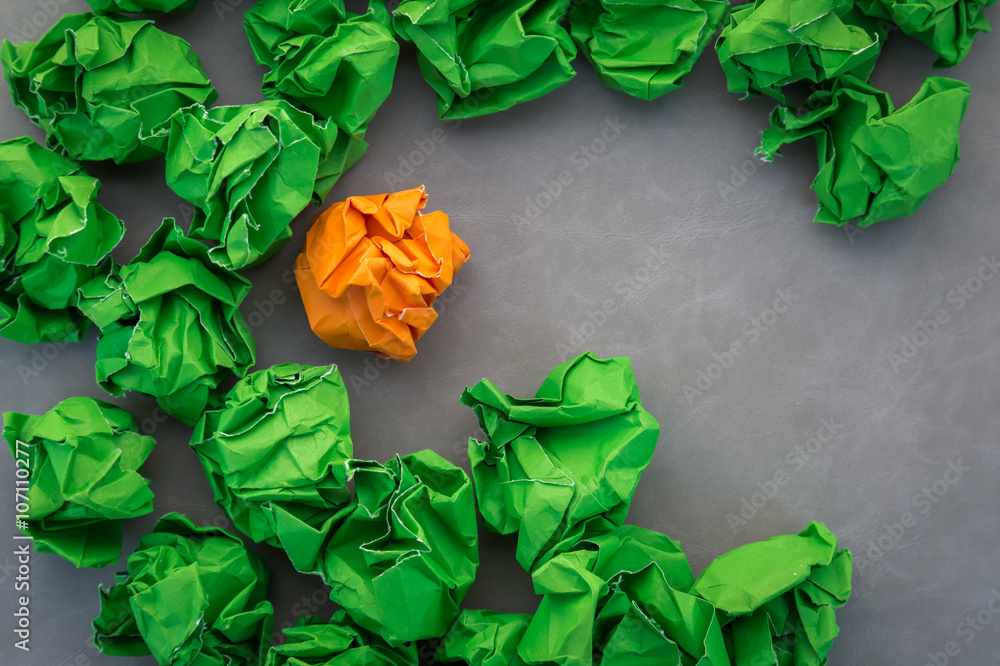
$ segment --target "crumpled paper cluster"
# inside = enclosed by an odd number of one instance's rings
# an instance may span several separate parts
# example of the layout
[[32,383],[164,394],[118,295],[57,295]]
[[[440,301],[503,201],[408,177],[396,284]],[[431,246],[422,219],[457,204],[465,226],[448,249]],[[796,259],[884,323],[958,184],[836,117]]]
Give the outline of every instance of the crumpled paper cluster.
[[351,621],[343,610],[337,610],[328,623],[315,616],[304,616],[297,621],[294,626],[283,630],[286,640],[283,644],[273,646],[268,653],[264,666],[417,666],[419,662],[416,643],[408,643],[394,647],[388,645],[376,634],[368,631]]
[[87,0],[88,4],[92,7],[95,12],[129,12],[136,13],[159,12],[188,11],[195,7],[197,0]]
[[659,427],[643,409],[628,359],[603,360],[588,352],[554,369],[532,400],[514,400],[485,380],[463,394],[463,403],[473,406],[492,443],[469,442],[479,508],[489,528],[509,533],[519,528],[518,559],[529,572],[541,602],[532,616],[465,609],[443,638],[436,655],[438,661],[463,662],[471,666],[623,666],[700,664],[706,666],[751,666],[787,664],[823,666],[837,631],[835,612],[850,597],[851,557],[824,525],[814,522],[797,536],[783,536],[741,547],[717,559],[696,582],[681,546],[663,534],[623,522],[640,473],[648,463]]
[[[320,575],[331,588],[331,598],[346,610],[352,621],[396,647],[409,641],[442,636],[459,612],[459,605],[473,581],[478,564],[478,541],[473,490],[466,472],[427,449],[382,463],[353,458],[347,394],[338,368],[283,364],[253,373],[236,384],[220,409],[207,411],[196,427],[191,443],[207,473],[217,501],[238,528],[253,539],[284,548],[296,570]],[[354,496],[346,487],[353,480]]]
[[336,366],[316,367],[282,363],[247,375],[229,391],[221,408],[206,411],[195,428],[191,443],[207,474],[218,504],[233,520],[236,527],[256,541],[293,549],[301,532],[322,521],[350,502],[347,461],[353,456],[348,398],[342,378]]
[[977,32],[989,32],[991,27],[984,11],[985,7],[993,4],[998,0],[856,0],[858,6],[867,13],[882,20],[894,22],[902,32],[919,40],[932,49],[940,57],[934,64],[938,67],[953,66],[961,62],[970,51]]
[[851,557],[849,551],[839,549],[836,538],[821,523],[813,523],[797,535],[784,535],[743,546],[721,556],[695,581],[688,562],[678,543],[655,531],[628,525],[585,539],[544,563],[532,575],[534,589],[543,598],[534,615],[465,610],[443,639],[435,657],[442,662],[463,662],[471,666],[519,666],[530,664],[569,666],[648,666],[698,664],[705,666],[750,666],[792,664],[799,666],[823,666],[838,631],[835,614],[851,593]]
[[287,0],[262,0],[245,13],[245,26],[252,50],[258,63],[271,69],[264,77],[262,91],[267,99],[283,99],[323,118],[328,118],[354,139],[363,139],[368,124],[390,93],[400,46],[388,26],[389,16],[384,4],[376,1],[365,15],[353,15],[346,10],[343,0],[302,0],[290,6]]
[[819,83],[847,74],[853,74],[865,79],[870,75],[887,33],[887,27],[862,13],[852,0],[757,0],[754,4],[734,8],[716,43],[716,50],[726,77],[729,91],[747,96],[767,94],[783,103],[787,103],[781,87],[799,81]]
[[[43,415],[27,415],[11,412],[4,413],[3,434],[18,465],[18,479],[22,479],[21,471],[26,470],[26,492],[28,530],[21,530],[31,536],[37,551],[57,554],[79,567],[104,567],[120,559],[124,520],[152,512],[153,494],[139,470],[156,444],[152,437],[139,434],[136,422],[128,412],[108,403],[84,397],[75,397],[62,401]],[[19,492],[25,488],[18,482]]]
[[469,440],[469,453],[478,506],[487,527],[502,534],[517,532],[517,561],[529,572],[588,535],[608,531],[623,524],[640,476],[652,457],[660,429],[655,419],[644,409],[629,359],[625,358],[602,359],[589,352],[556,367],[542,383],[533,399],[518,399],[504,394],[486,378],[463,393],[461,403],[473,408],[489,441]]
[[297,259],[295,274],[312,330],[332,347],[370,351],[399,360],[410,360],[417,352],[415,343],[435,321],[434,301],[452,282],[453,276],[469,258],[469,249],[457,235],[450,231],[448,216],[444,212],[420,213],[428,198],[422,187],[392,194],[351,197],[326,209],[316,217],[307,235],[304,249]]
[[208,255],[217,265],[236,270],[262,263],[291,238],[290,223],[312,200],[319,204],[342,173],[362,155],[366,147],[362,141],[352,139],[329,121],[317,122],[312,115],[280,100],[254,104],[207,109],[196,105],[173,116],[166,161],[167,183],[177,194],[195,206],[190,235],[216,243]]
[[594,67],[600,79],[606,86],[646,100],[651,100],[679,88],[719,27],[728,10],[728,0],[628,0],[582,0],[570,12],[571,35],[582,52]]
[[124,235],[124,224],[95,200],[101,183],[82,172],[76,163],[39,145],[27,136],[0,142],[0,262],[0,335],[22,343],[80,340],[91,323],[76,307],[78,288],[92,277],[110,271],[110,253]]
[[439,117],[443,119],[474,117],[507,109],[519,103],[538,98],[569,81],[575,74],[571,64],[576,55],[576,45],[561,23],[570,6],[570,0],[405,0],[393,11],[393,27],[401,38],[414,43],[418,53],[418,63],[424,77],[436,92]]
[[815,221],[840,225],[858,217],[860,227],[913,213],[933,190],[945,182],[953,171],[959,158],[959,127],[969,104],[970,90],[967,84],[953,79],[928,76],[912,101],[896,110],[888,95],[855,77],[847,76],[837,79],[829,90],[816,91],[804,104],[805,112],[797,116],[787,107],[778,107],[771,113],[771,127],[763,132],[761,145],[756,151],[769,161],[778,153],[782,145],[810,136],[816,139],[820,170],[812,185],[820,203]]
[[331,599],[342,606],[356,623],[395,646],[409,641],[442,636],[459,613],[459,605],[475,578],[479,560],[474,498],[471,484],[465,472],[430,450],[395,457],[386,463],[357,460],[350,461],[356,495],[350,505],[310,533],[303,529],[295,543],[283,543],[294,566],[302,572],[320,574],[331,588]]
[[823,524],[814,522],[797,535],[780,535],[764,541],[745,545],[719,557],[703,571],[691,591],[715,606],[736,666],[754,666],[758,664],[782,664],[823,665],[837,635],[836,610],[846,603],[851,593],[852,558],[849,551],[840,549],[836,538]]
[[166,121],[178,110],[192,104],[211,104],[218,96],[186,41],[159,30],[149,20],[128,20],[114,15],[66,14],[36,42],[25,42],[16,46],[5,40],[0,57],[14,104],[44,131],[50,146],[61,145],[70,157],[79,160],[113,160],[117,163],[137,162],[162,154],[166,148],[169,126]]
[[270,642],[274,611],[266,597],[269,573],[263,561],[231,533],[213,528],[196,526],[185,516],[172,512],[160,519],[152,532],[141,537],[138,547],[128,558],[126,573],[118,574],[115,586],[100,590],[100,615],[93,621],[94,643],[103,654],[118,656],[154,656],[160,665],[224,666],[261,663]]
[[209,261],[207,246],[186,237],[172,218],[167,218],[129,265],[114,268],[109,276],[96,278],[80,287],[80,307],[102,331],[97,344],[96,374],[99,385],[113,395],[119,395],[133,389],[155,397],[163,410],[188,425],[194,425],[206,409],[220,405],[219,385],[234,375],[243,377],[255,361],[255,341],[238,307],[250,290],[250,281]]

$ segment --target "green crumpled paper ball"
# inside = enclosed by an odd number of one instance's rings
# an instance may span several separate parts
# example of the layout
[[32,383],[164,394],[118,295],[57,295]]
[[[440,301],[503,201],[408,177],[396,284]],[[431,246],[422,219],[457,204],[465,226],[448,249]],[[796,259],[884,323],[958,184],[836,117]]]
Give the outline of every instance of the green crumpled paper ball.
[[852,0],[758,0],[753,4],[742,5],[733,9],[716,43],[716,50],[727,79],[728,90],[748,97],[764,93],[783,103],[787,103],[781,87],[801,80],[817,84],[847,74],[853,74],[865,79],[870,75],[888,32],[888,27],[863,14]]
[[469,666],[525,666],[524,662],[517,653],[517,648],[533,615],[527,614],[504,613],[488,610],[464,609],[442,639],[435,653],[435,660],[441,662],[463,662]]
[[66,14],[36,42],[26,42],[16,46],[5,40],[0,57],[14,104],[45,131],[49,146],[62,146],[71,158],[79,160],[113,160],[117,163],[138,162],[162,154],[166,148],[170,117],[179,109],[196,103],[211,104],[218,96],[202,69],[198,58],[184,40],[161,31],[148,20],[129,20],[116,15]]
[[985,7],[993,4],[998,0],[857,0],[857,5],[870,15],[885,21],[893,21],[902,32],[919,40],[932,49],[939,57],[934,67],[949,67],[959,63],[969,54],[975,37],[978,32],[990,32],[991,27],[984,11]]
[[[295,543],[282,543],[297,570],[321,575],[331,590],[331,599],[342,606],[353,620],[366,629],[379,634],[393,647],[409,641],[442,636],[459,613],[459,605],[473,582],[479,561],[474,499],[470,481],[465,472],[432,451],[424,450],[394,458],[385,463],[357,460],[350,461],[355,493],[352,503],[310,532],[302,528]],[[283,533],[280,518],[277,533]]]
[[91,323],[76,307],[78,288],[87,281],[110,270],[110,253],[124,235],[124,224],[96,201],[101,183],[82,172],[76,163],[39,145],[27,136],[0,142],[0,254],[0,335],[22,343],[80,340]]
[[100,588],[100,614],[93,622],[94,644],[102,653],[117,656],[136,656],[153,655],[162,666],[230,666],[261,663],[270,641],[273,622],[273,607],[267,599],[268,573],[265,563],[232,534],[212,527],[198,527],[182,514],[170,513],[159,520],[152,532],[141,537],[138,547],[128,558],[127,571],[117,575],[117,583],[109,589]]
[[262,0],[247,11],[244,22],[248,38],[257,62],[271,70],[264,76],[262,91],[269,100],[283,99],[323,118],[332,119],[337,126],[353,138],[363,140],[368,124],[390,92],[400,47],[388,25],[388,11],[377,0],[365,15],[353,15],[347,11],[342,0],[301,0],[292,7],[286,0]]
[[108,403],[85,397],[65,399],[43,415],[28,415],[12,412],[5,412],[3,433],[17,464],[16,484],[19,498],[26,489],[28,528],[21,531],[31,535],[38,552],[58,554],[78,567],[101,567],[113,564],[120,559],[124,520],[151,513],[153,494],[146,479],[138,471],[156,444],[152,437],[139,434],[136,422],[128,412]]
[[282,364],[252,373],[239,381],[228,393],[221,408],[206,411],[195,428],[191,443],[207,474],[218,505],[232,518],[236,527],[257,542],[294,548],[300,531],[325,520],[349,503],[348,460],[353,456],[348,398],[343,380],[335,365],[318,367],[293,364]]
[[592,64],[602,82],[609,87],[649,101],[679,88],[719,27],[728,10],[728,0],[676,0],[666,3],[661,0],[581,0],[570,12],[571,35],[581,51]]
[[129,265],[114,269],[110,276],[94,278],[80,289],[80,307],[102,331],[97,344],[96,374],[99,385],[114,396],[132,389],[155,397],[164,411],[192,427],[207,408],[216,408],[221,402],[217,387],[233,375],[243,377],[255,361],[255,340],[238,307],[250,290],[250,281],[209,261],[207,246],[186,237],[172,218],[167,218]]
[[798,666],[824,666],[838,630],[835,611],[846,603],[851,593],[852,560],[850,550],[839,549],[837,538],[821,523],[814,522],[797,535],[780,535],[760,542],[744,545],[717,558],[700,576],[691,591],[716,606],[735,666],[756,666],[760,664],[794,664]]
[[642,471],[650,461],[661,428],[643,407],[629,358],[602,359],[589,352],[556,367],[542,383],[534,398],[518,399],[504,394],[487,379],[464,391],[460,401],[474,409],[489,440],[483,443],[471,438],[468,447],[478,506],[488,528],[503,534],[518,532],[517,560],[529,573],[557,553],[572,546],[584,536],[614,529],[623,523]]
[[87,0],[88,4],[92,7],[95,12],[128,12],[137,13],[160,12],[189,11],[195,7],[197,0]]
[[415,643],[409,643],[392,648],[376,634],[368,631],[354,623],[343,610],[337,610],[328,623],[315,616],[303,616],[291,627],[283,630],[287,640],[281,645],[273,646],[268,653],[264,666],[417,666],[419,662]]
[[342,173],[364,153],[367,144],[352,138],[327,119],[321,121],[281,100],[254,104],[211,108],[194,106],[177,113],[171,121],[166,161],[167,186],[195,207],[190,236],[216,243],[207,256],[222,267],[240,269],[261,263],[291,239],[290,222],[313,201],[319,204]]
[[646,666],[697,664],[705,666],[729,666],[723,633],[712,604],[688,592],[694,578],[686,558],[678,544],[660,533],[640,527],[629,525],[584,540],[543,564],[532,575],[535,592],[544,596],[519,645],[518,653],[526,664],[557,664],[564,666]]
[[837,80],[830,90],[817,91],[803,103],[807,110],[797,117],[790,108],[778,107],[771,113],[771,127],[763,131],[761,144],[756,151],[769,161],[779,153],[782,145],[811,135],[816,142],[820,170],[812,185],[820,203],[815,220],[840,226],[857,217],[861,227],[914,213],[932,191],[944,183],[954,170],[960,156],[959,127],[969,104],[970,90],[967,84],[948,78],[928,77],[912,100],[901,108],[895,110],[888,95],[855,77],[845,76]]
[[443,119],[470,118],[508,109],[516,104],[537,98],[567,83],[575,74],[570,62],[576,57],[576,46],[561,22],[570,7],[570,0],[405,0],[393,11],[393,27],[400,37],[415,44],[418,54],[418,63],[424,77],[436,92],[439,117]]

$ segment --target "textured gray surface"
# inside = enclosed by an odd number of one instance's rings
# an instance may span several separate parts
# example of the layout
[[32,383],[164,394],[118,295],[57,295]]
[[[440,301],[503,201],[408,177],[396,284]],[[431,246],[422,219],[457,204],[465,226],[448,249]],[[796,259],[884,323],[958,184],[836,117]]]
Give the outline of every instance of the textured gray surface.
[[[488,376],[513,395],[528,395],[553,365],[581,350],[632,357],[645,404],[663,426],[658,449],[636,495],[629,520],[680,539],[697,573],[727,549],[823,520],[855,553],[855,594],[838,616],[842,629],[831,664],[924,664],[954,641],[948,663],[995,664],[1000,653],[1000,631],[988,604],[1000,588],[1000,407],[1000,280],[987,281],[967,299],[955,292],[1000,252],[1000,171],[997,167],[1000,37],[981,36],[965,65],[943,72],[931,72],[932,54],[916,41],[894,34],[875,71],[875,81],[902,106],[930,73],[961,77],[973,90],[957,172],[912,218],[884,223],[862,233],[813,224],[815,151],[804,141],[771,166],[749,157],[772,104],[730,96],[712,52],[702,59],[682,89],[650,104],[604,88],[581,59],[576,80],[541,100],[486,118],[456,123],[436,120],[433,94],[420,77],[412,51],[404,49],[393,92],[369,130],[369,153],[336,185],[328,201],[426,184],[430,210],[443,209],[473,252],[413,362],[376,367],[368,355],[326,348],[310,331],[289,272],[315,208],[296,219],[294,241],[268,263],[248,273],[255,288],[244,307],[259,341],[258,369],[282,361],[339,365],[349,386],[356,453],[376,459],[428,447],[466,468],[465,438],[478,430],[473,413],[457,401],[462,388]],[[101,656],[89,645],[90,621],[98,609],[97,585],[112,583],[114,569],[77,571],[57,557],[37,554],[31,560],[32,651],[13,649],[13,491],[0,501],[0,655],[3,665],[152,664]],[[39,413],[68,396],[108,397],[94,384],[94,334],[65,349],[0,341],[0,409]],[[118,401],[154,430],[159,443],[145,468],[157,497],[156,513],[127,525],[126,554],[160,514],[179,509],[198,522],[224,524],[187,441],[190,430],[171,420],[157,422],[154,402],[137,394]],[[189,39],[227,104],[258,101],[261,75],[243,35],[240,17],[251,1],[204,2],[194,14],[160,20],[160,27]],[[164,185],[162,159],[137,166],[90,166],[105,185],[101,201],[124,220],[129,230],[115,257],[127,262],[164,216],[184,216],[183,202]],[[514,540],[483,533],[481,572],[466,605],[529,612],[538,602],[514,558]],[[333,608],[315,579],[295,573],[278,550],[257,547],[271,566],[279,626],[308,610],[328,615]],[[2,0],[0,31],[16,38],[32,15],[50,26],[57,12],[83,10],[84,2]],[[0,94],[0,138],[42,134],[9,104],[5,84]],[[608,121],[621,129],[592,162],[579,150],[602,136]],[[738,340],[745,351],[726,368],[711,365]],[[528,197],[546,205],[535,218],[519,224]],[[928,339],[917,333],[941,310],[947,318]],[[889,355],[901,352],[902,336],[918,344],[901,364]],[[14,479],[11,457],[0,453],[0,479]],[[565,169],[566,186],[551,200],[544,195]],[[782,314],[770,310],[781,289],[791,303]]]

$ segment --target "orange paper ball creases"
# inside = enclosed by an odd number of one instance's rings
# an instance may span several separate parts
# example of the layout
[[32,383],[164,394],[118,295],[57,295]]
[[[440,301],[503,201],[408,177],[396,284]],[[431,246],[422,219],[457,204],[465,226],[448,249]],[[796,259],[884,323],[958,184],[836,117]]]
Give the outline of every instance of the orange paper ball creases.
[[332,347],[370,351],[385,357],[406,361],[416,355],[415,343],[438,318],[433,306],[434,301],[451,283],[454,275],[470,257],[469,247],[450,229],[448,216],[444,212],[420,213],[428,198],[422,187],[390,194],[351,197],[324,210],[313,221],[303,250],[296,260],[295,274],[311,328],[325,342]]

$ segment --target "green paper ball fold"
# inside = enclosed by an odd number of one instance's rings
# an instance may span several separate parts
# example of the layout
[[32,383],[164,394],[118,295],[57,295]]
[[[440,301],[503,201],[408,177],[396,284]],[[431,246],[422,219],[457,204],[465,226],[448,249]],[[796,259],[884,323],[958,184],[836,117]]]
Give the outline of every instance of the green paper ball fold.
[[993,4],[998,0],[856,0],[858,7],[870,15],[884,21],[893,21],[903,33],[916,38],[933,50],[940,57],[933,66],[944,67],[957,65],[967,56],[972,47],[976,34],[980,32],[990,32],[991,27],[984,11],[985,7]]
[[395,647],[390,646],[375,633],[368,631],[351,621],[343,609],[334,613],[328,623],[314,616],[303,616],[290,628],[283,630],[287,640],[282,644],[272,647],[263,666],[419,666],[416,643],[408,643]]
[[726,77],[729,91],[741,94],[745,97],[766,94],[783,103],[789,102],[781,89],[785,86],[800,81],[818,84],[850,73],[864,79],[870,75],[888,32],[888,27],[863,14],[851,0],[757,0],[752,4],[741,5],[733,9],[716,43],[716,50]]
[[651,458],[660,430],[657,422],[644,408],[628,358],[602,359],[589,352],[556,367],[543,382],[533,399],[518,399],[504,394],[486,379],[462,393],[462,403],[473,408],[489,441],[469,440],[469,453],[478,506],[487,527],[502,534],[518,533],[517,560],[529,573],[554,555],[572,546],[583,537],[622,526],[641,474]]
[[348,460],[353,456],[348,399],[343,380],[336,366],[317,367],[283,363],[248,375],[231,388],[220,408],[206,411],[196,426],[191,443],[206,472],[218,505],[232,518],[236,527],[255,541],[279,547],[284,543],[294,549],[298,532],[324,520],[349,503]]
[[243,377],[255,361],[255,341],[239,307],[251,288],[248,280],[211,262],[206,246],[185,236],[172,218],[167,218],[129,265],[115,269],[108,277],[92,279],[80,289],[80,307],[102,329],[97,345],[96,375],[99,385],[114,396],[133,390],[155,397],[163,410],[188,425],[194,425],[206,409],[220,405],[219,386],[232,376]]
[[235,270],[256,265],[266,260],[291,239],[290,222],[312,202],[319,204],[339,177],[363,154],[368,144],[345,133],[329,120],[319,120],[283,101],[210,108],[194,106],[177,113],[171,121],[166,161],[167,186],[195,207],[189,235],[213,242],[207,257],[220,266]]
[[575,74],[571,62],[576,55],[576,48],[571,37],[561,23],[569,8],[570,0],[405,0],[393,11],[393,26],[398,36],[415,44],[418,55],[418,63],[423,76],[436,92],[439,117],[443,119],[470,118],[500,111],[549,93],[569,81]]
[[127,571],[117,575],[117,583],[108,589],[100,588],[100,614],[93,622],[94,643],[102,653],[117,656],[153,656],[161,666],[226,666],[261,663],[270,642],[274,611],[266,597],[269,575],[265,563],[235,536],[223,530],[196,526],[182,514],[170,513],[160,519],[151,533],[144,535],[127,562]]
[[86,175],[75,162],[39,145],[27,136],[0,142],[0,225],[0,335],[22,343],[81,340],[91,323],[76,307],[79,287],[96,276],[109,273],[111,264],[110,253],[124,235],[124,224],[95,200],[101,188],[99,181]]
[[262,91],[267,99],[287,101],[320,117],[330,119],[353,139],[363,139],[368,124],[390,92],[399,52],[399,45],[388,26],[388,12],[378,0],[365,15],[354,15],[347,11],[342,0],[305,0],[295,3],[293,11],[286,0],[262,0],[245,13],[245,29],[257,62],[271,70],[264,76]]
[[817,91],[807,99],[801,116],[786,107],[778,107],[771,113],[771,127],[763,131],[758,153],[770,162],[783,145],[810,136],[816,140],[820,171],[811,185],[820,202],[815,221],[841,226],[858,217],[860,227],[912,214],[933,191],[950,177],[959,159],[959,128],[969,104],[970,90],[967,84],[953,79],[928,77],[912,100],[901,108],[895,109],[888,95],[855,77],[845,76],[835,81],[831,89]]
[[719,27],[728,10],[728,0],[673,0],[667,3],[660,0],[583,0],[574,6],[569,15],[572,37],[606,86],[642,99],[651,100],[679,88]]
[[136,422],[128,412],[108,403],[84,397],[65,399],[43,415],[28,415],[12,412],[4,413],[3,433],[16,462],[18,494],[28,506],[26,534],[30,534],[38,552],[57,554],[78,567],[103,567],[117,562],[121,555],[124,520],[152,512],[153,494],[139,470],[155,445],[152,437],[139,434]]
[[186,41],[157,29],[149,20],[129,20],[120,16],[85,13],[65,15],[36,42],[26,42],[16,46],[5,40],[0,57],[13,102],[44,130],[50,147],[60,146],[75,160],[113,160],[117,163],[139,162],[164,153],[170,128],[166,123],[177,110],[195,104],[211,104],[218,96]]

